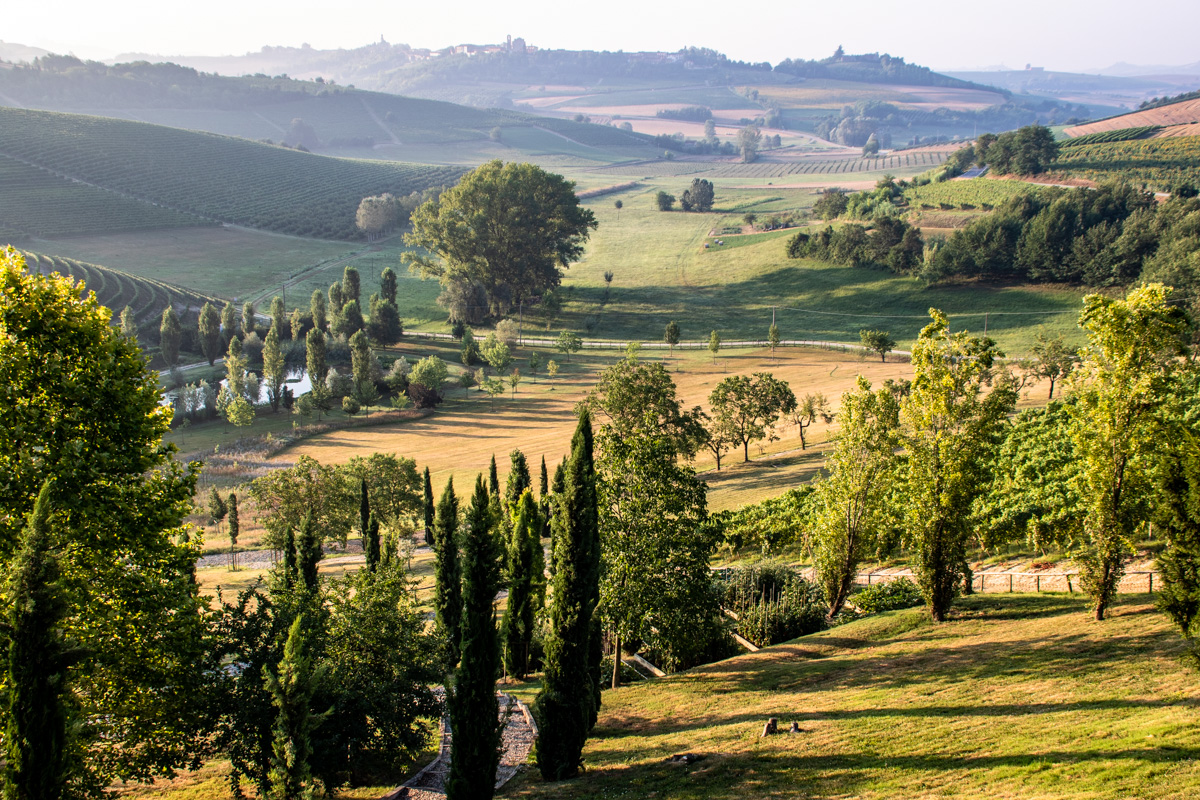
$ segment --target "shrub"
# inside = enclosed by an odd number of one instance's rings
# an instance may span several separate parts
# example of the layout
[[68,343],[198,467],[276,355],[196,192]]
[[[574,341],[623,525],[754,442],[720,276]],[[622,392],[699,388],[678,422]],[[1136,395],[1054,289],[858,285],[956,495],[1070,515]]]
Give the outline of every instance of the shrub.
[[823,591],[815,584],[801,577],[796,570],[776,562],[764,561],[750,566],[734,569],[728,577],[724,591],[724,605],[739,616],[735,629],[742,636],[760,647],[778,643],[821,630],[825,627],[828,608]]
[[924,601],[919,587],[908,578],[899,578],[889,582],[871,585],[852,596],[852,602],[861,612],[870,613],[920,606]]

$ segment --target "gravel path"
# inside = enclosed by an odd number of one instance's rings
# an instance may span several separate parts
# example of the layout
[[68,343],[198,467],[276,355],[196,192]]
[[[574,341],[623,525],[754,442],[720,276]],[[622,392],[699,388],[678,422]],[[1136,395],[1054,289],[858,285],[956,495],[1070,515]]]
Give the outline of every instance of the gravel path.
[[[499,718],[505,724],[502,736],[504,749],[497,772],[495,787],[499,789],[514,777],[527,760],[537,736],[536,726],[527,706],[518,700],[500,692],[498,696],[500,706]],[[394,792],[386,796],[383,800],[399,800],[404,797],[413,800],[442,800],[444,796],[444,782],[449,771],[452,742],[448,714],[443,716],[440,726],[441,739],[438,757],[424,769]]]

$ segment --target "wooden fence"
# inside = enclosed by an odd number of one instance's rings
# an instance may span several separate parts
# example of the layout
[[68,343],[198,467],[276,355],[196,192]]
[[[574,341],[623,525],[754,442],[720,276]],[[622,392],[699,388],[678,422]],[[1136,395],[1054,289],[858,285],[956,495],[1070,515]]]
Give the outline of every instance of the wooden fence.
[[[1016,572],[975,572],[973,583],[973,590],[980,593],[997,592],[1064,592],[1073,593],[1080,590],[1077,572],[1043,572],[1026,573]],[[1155,579],[1160,574],[1152,571],[1132,571],[1126,573],[1118,585],[1118,593],[1154,593]],[[889,581],[902,577],[913,579],[913,575],[906,573],[860,573],[856,578],[856,584],[866,586]]]

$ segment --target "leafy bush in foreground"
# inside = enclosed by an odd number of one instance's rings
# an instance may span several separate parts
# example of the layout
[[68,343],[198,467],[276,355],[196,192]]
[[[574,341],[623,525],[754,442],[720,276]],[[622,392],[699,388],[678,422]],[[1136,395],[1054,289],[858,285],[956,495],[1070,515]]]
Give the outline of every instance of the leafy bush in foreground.
[[902,577],[889,582],[870,585],[853,596],[853,603],[862,612],[871,613],[918,606],[922,605],[924,601],[919,587],[910,579]]

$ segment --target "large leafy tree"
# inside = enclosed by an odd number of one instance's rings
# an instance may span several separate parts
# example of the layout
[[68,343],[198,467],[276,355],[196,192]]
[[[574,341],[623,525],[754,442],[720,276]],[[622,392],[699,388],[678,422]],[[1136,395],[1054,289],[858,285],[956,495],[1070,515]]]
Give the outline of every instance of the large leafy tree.
[[1089,294],[1080,321],[1088,333],[1088,343],[1073,380],[1072,439],[1082,467],[1074,483],[1084,509],[1083,528],[1088,545],[1081,555],[1081,585],[1091,598],[1096,619],[1102,620],[1119,584],[1139,526],[1147,519],[1157,441],[1163,430],[1159,414],[1187,347],[1190,327],[1186,312],[1167,303],[1169,289],[1158,283],[1133,289],[1124,300]]
[[170,410],[161,406],[157,379],[149,374],[136,344],[110,325],[110,314],[66,278],[28,274],[18,253],[7,249],[0,258],[0,475],[0,573],[11,574],[20,532],[44,483],[52,483],[50,526],[62,534],[55,547],[61,573],[59,588],[67,609],[61,628],[90,655],[73,669],[74,697],[80,712],[80,793],[98,792],[115,779],[139,780],[190,763],[200,717],[193,704],[201,693],[201,603],[192,573],[197,547],[188,543],[183,521],[191,509],[196,470],[177,463],[161,439],[168,429]]
[[711,392],[709,400],[715,418],[720,428],[729,434],[732,440],[743,446],[744,461],[749,462],[748,452],[749,442],[765,439],[776,422],[782,416],[796,409],[796,397],[786,382],[776,379],[769,373],[756,373],[751,376],[739,375],[723,379]]
[[[598,438],[600,489],[600,529],[602,548],[600,607],[604,624],[614,642],[614,652],[619,654],[623,642],[652,639],[674,663],[685,663],[695,656],[695,632],[707,628],[705,623],[719,612],[712,592],[709,563],[716,541],[700,532],[707,515],[706,486],[689,466],[682,465],[671,433],[654,429],[651,418],[633,435],[625,435],[609,424],[601,427]],[[619,684],[619,658],[615,660],[611,685]]]
[[312,516],[314,534],[321,540],[344,541],[353,525],[358,509],[358,488],[347,479],[347,474],[334,466],[321,464],[308,456],[300,456],[292,467],[276,470],[251,482],[250,491],[258,510],[258,518],[268,532],[267,543],[276,548],[280,547],[288,529],[293,528],[308,515]]
[[1001,355],[992,339],[970,336],[966,331],[950,334],[947,317],[937,309],[929,310],[933,321],[922,330],[913,352],[914,377],[910,394],[901,402],[901,440],[905,449],[905,502],[903,528],[908,545],[915,551],[917,576],[931,616],[936,621],[944,621],[957,594],[971,576],[966,561],[966,547],[971,534],[970,513],[973,502],[986,484],[988,459],[997,442],[1003,421],[1016,402],[1016,391],[1007,375],[994,373],[994,360]]
[[457,186],[418,207],[412,216],[412,232],[405,235],[405,242],[431,255],[405,254],[411,267],[423,275],[438,277],[445,286],[482,286],[492,312],[501,312],[506,304],[518,305],[560,284],[563,269],[581,257],[589,231],[598,227],[593,212],[580,206],[573,183],[529,163],[503,163],[497,159],[466,174]]
[[600,423],[611,429],[616,435],[631,436],[646,432],[664,435],[669,439],[676,454],[688,458],[692,458],[706,438],[700,407],[684,411],[678,399],[674,382],[662,364],[641,362],[635,356],[624,358],[603,372],[595,389],[584,402]]
[[373,453],[368,457],[356,456],[348,461],[342,469],[349,475],[367,482],[372,510],[387,527],[395,528],[403,522],[417,519],[423,513],[422,480],[413,459],[388,453]]
[[829,476],[818,484],[814,501],[816,522],[813,527],[814,563],[817,579],[823,587],[830,606],[829,615],[832,619],[841,609],[853,585],[859,563],[879,549],[897,523],[892,511],[894,500],[890,491],[897,463],[896,451],[899,444],[899,403],[888,389],[872,390],[869,382],[860,375],[855,389],[842,395],[841,427],[832,452],[825,463]]

